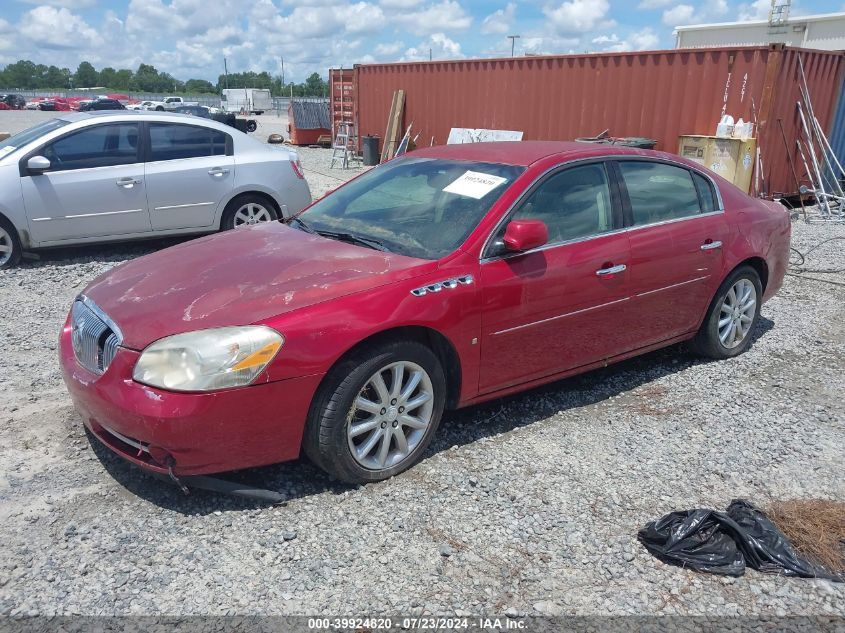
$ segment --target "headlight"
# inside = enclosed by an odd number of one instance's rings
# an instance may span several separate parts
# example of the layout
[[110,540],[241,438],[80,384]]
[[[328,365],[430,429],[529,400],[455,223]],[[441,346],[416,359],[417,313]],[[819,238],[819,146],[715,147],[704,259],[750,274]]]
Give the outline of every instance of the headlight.
[[133,380],[152,386],[175,391],[207,391],[249,385],[270,362],[284,343],[284,336],[267,326],[245,326],[241,327],[224,327],[180,334],[164,338],[150,345],[143,351],[134,368]]

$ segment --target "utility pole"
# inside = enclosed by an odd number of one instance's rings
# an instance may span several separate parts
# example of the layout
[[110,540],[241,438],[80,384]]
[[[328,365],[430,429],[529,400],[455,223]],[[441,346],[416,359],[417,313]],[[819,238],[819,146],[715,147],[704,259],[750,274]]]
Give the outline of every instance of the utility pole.
[[515,39],[517,39],[521,37],[520,35],[508,35],[507,38],[511,40],[512,44],[511,57],[514,57],[515,43]]
[[430,46],[429,53],[429,61],[432,61],[432,49]]
[[227,90],[229,88],[228,81],[227,61],[225,57],[224,58],[224,66],[225,86]]

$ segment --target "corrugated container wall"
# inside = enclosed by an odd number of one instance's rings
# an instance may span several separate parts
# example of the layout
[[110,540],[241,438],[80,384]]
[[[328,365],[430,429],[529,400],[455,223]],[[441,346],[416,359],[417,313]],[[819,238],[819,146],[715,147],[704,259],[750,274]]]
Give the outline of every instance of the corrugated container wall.
[[845,165],[845,79],[843,79],[834,116],[834,119],[831,127],[830,142],[835,155],[841,164]]
[[776,119],[781,118],[793,146],[798,124],[795,103],[799,96],[797,77],[798,53],[802,56],[817,116],[826,130],[831,119],[835,95],[843,69],[843,53],[802,50],[777,46],[673,50],[666,51],[365,65],[355,66],[356,109],[359,135],[384,135],[393,91],[406,90],[404,125],[412,123],[422,145],[445,143],[451,127],[522,130],[525,139],[570,140],[579,136],[592,136],[608,128],[613,136],[642,136],[658,139],[657,149],[676,152],[679,135],[713,134],[723,109],[736,118],[752,120],[754,109],[760,118],[760,142],[768,193],[797,191],[787,163]]

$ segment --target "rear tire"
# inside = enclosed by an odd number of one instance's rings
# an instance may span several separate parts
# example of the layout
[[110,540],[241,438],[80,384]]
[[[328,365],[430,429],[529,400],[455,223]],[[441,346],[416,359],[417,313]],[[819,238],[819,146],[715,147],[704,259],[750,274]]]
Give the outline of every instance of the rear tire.
[[304,453],[319,467],[340,480],[351,483],[365,483],[383,480],[399,474],[419,461],[437,429],[445,406],[446,384],[445,374],[435,354],[423,344],[412,341],[394,341],[364,348],[332,368],[312,401],[303,441]]
[[275,206],[262,196],[253,194],[246,194],[234,198],[225,208],[221,221],[221,230],[226,230],[277,220],[279,216]]
[[763,292],[760,277],[756,270],[750,266],[744,265],[734,270],[719,287],[708,309],[706,317],[694,339],[690,343],[691,349],[700,355],[715,359],[725,359],[734,357],[746,351],[750,346],[753,333],[759,318]]
[[4,218],[0,217],[0,269],[15,267],[20,261],[22,253],[22,246],[16,230],[10,222]]

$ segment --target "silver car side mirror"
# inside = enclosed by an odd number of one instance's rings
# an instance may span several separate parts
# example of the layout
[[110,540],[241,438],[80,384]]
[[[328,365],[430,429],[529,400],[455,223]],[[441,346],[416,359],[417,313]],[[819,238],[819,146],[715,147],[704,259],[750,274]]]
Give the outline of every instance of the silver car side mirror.
[[49,160],[46,157],[38,155],[39,156],[34,156],[28,159],[27,164],[28,171],[40,173],[50,168],[51,164]]

